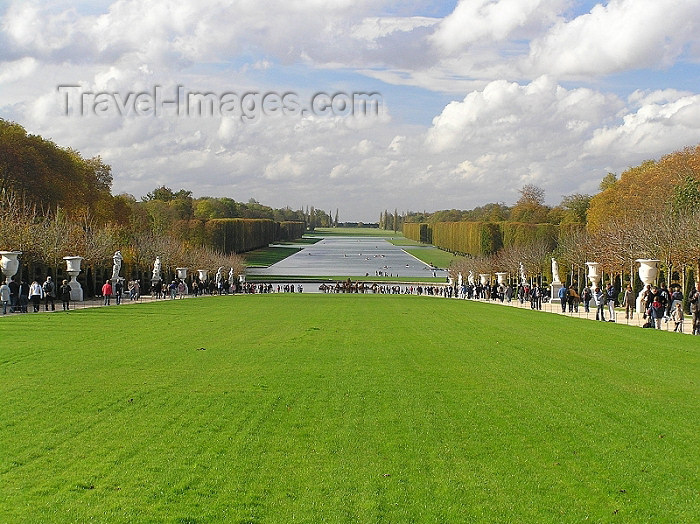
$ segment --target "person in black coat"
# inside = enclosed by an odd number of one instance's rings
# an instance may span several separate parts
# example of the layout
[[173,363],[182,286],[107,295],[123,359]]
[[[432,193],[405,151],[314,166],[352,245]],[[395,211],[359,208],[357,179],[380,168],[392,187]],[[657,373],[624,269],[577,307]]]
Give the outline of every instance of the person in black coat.
[[62,302],[63,310],[68,312],[69,308],[69,305],[71,297],[71,288],[68,284],[68,280],[63,280],[59,291]]
[[8,283],[8,287],[10,288],[10,312],[13,313],[18,310],[22,311],[19,306],[19,299],[20,287],[18,283],[11,278]]

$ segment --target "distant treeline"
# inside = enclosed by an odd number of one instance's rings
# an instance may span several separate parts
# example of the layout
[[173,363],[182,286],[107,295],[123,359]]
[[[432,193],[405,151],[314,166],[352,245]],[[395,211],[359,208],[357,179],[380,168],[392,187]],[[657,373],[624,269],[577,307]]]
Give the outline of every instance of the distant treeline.
[[156,256],[160,257],[164,274],[173,276],[176,266],[214,270],[221,266],[233,268],[237,275],[244,270],[244,261],[235,254],[266,246],[271,242],[298,239],[308,229],[331,226],[338,222],[338,209],[333,220],[330,213],[310,207],[294,210],[289,207],[277,209],[261,204],[252,198],[242,203],[226,197],[193,197],[192,192],[184,189],[175,191],[165,186],[158,187],[139,199],[129,194],[111,195],[112,170],[98,157],[86,159],[73,149],[59,146],[43,137],[29,134],[18,124],[0,119],[0,250],[22,250],[19,277],[44,280],[47,274],[58,276],[62,274],[63,256],[76,255],[84,257],[82,278],[89,295],[99,288],[99,281],[110,276],[114,251],[120,250],[123,257],[122,276],[128,279],[147,279]]

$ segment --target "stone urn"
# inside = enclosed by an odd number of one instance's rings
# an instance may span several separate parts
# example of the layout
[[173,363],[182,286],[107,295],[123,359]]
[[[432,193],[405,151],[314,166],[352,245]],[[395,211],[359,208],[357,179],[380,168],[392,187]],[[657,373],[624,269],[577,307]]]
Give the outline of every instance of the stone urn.
[[68,256],[62,258],[66,261],[67,269],[66,273],[71,277],[71,279],[68,284],[71,289],[71,301],[83,301],[83,290],[80,284],[77,280],[77,276],[81,270],[80,268],[83,257],[77,256]]
[[646,289],[647,285],[652,284],[656,279],[659,273],[658,264],[660,261],[657,259],[638,259],[634,261],[640,264],[638,271],[640,279],[643,283],[642,288],[636,300],[636,306],[638,314],[641,311],[642,307],[641,303],[644,292]]
[[206,282],[208,277],[208,270],[204,269],[199,269],[198,271],[197,269],[198,277],[200,282]]
[[480,280],[481,285],[484,286],[487,284],[490,276],[490,274],[479,274]]
[[183,281],[187,278],[187,274],[188,268],[186,267],[179,267],[177,268],[176,269],[177,278]]
[[588,278],[592,284],[593,290],[597,287],[599,287],[600,279],[601,279],[600,272],[600,263],[596,262],[586,262],[588,269]]
[[0,251],[1,260],[0,263],[0,267],[4,276],[8,280],[16,274],[19,268],[19,263],[18,256],[23,253],[20,251]]
[[504,285],[505,285],[505,277],[507,276],[507,272],[496,272],[497,282],[499,286]]

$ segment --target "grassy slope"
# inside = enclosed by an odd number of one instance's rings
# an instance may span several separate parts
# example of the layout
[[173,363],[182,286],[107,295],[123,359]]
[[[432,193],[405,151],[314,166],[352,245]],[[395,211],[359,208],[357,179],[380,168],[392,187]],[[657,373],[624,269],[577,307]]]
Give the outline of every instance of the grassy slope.
[[389,237],[403,237],[402,232],[397,232],[375,228],[316,228],[314,232],[309,232],[305,233],[305,236],[366,236]]
[[445,284],[445,278],[439,277],[392,277],[362,276],[306,276],[284,275],[247,275],[245,279],[249,282],[304,282],[333,283],[346,281],[349,277],[352,282],[390,283],[393,282],[423,284]]
[[302,248],[294,247],[267,247],[247,252],[242,254],[247,266],[256,267],[267,267],[284,259],[300,251]]
[[523,522],[689,522],[699,514],[700,460],[697,452],[700,403],[698,344],[696,338],[462,301],[396,296],[325,296],[274,295],[207,298],[61,314],[14,317],[0,322],[3,345],[0,354],[0,399],[3,405],[0,433],[0,512],[6,522],[55,521],[242,521],[458,521],[479,520]]
[[386,241],[396,246],[428,246],[428,244],[421,243],[401,236],[402,237],[395,237],[390,239],[386,239]]
[[403,250],[428,264],[431,264],[436,267],[441,268],[448,268],[453,260],[458,257],[454,254],[435,248],[421,248],[417,249],[405,249]]

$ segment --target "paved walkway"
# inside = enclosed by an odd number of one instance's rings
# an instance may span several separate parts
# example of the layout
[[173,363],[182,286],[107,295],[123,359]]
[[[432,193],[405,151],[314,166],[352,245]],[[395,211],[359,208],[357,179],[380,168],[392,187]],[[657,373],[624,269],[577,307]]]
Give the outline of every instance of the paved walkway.
[[[596,321],[596,309],[592,306],[587,314],[582,304],[577,311],[569,312],[562,313],[560,303],[543,303],[541,311],[571,317]],[[616,308],[615,323],[641,327],[646,321],[641,314],[632,314],[632,318],[626,320],[624,309]],[[503,301],[505,302],[478,299],[479,302],[488,303],[531,310],[530,302],[525,302],[521,303],[515,299],[511,302]],[[683,334],[692,334],[692,315],[685,315],[683,329]],[[674,332],[675,323],[669,319],[668,322],[662,322],[662,330]],[[606,321],[610,319],[607,306],[604,311]]]
[[[169,298],[156,299],[149,295],[142,296],[137,300],[122,299],[121,305],[117,306],[113,296],[109,306],[105,306],[101,297],[78,302],[74,301],[70,303],[70,311],[86,309],[98,307],[118,307],[145,303],[158,302],[162,302],[172,300]],[[43,299],[38,313],[52,313],[63,312],[61,299],[55,301],[55,311],[45,311]],[[0,318],[20,315],[24,313],[9,313],[9,306],[8,313],[3,316],[0,309]],[[31,303],[27,307],[28,315],[34,314],[33,307]],[[186,295],[181,299],[197,298],[192,295]],[[173,300],[180,300],[178,298]]]

